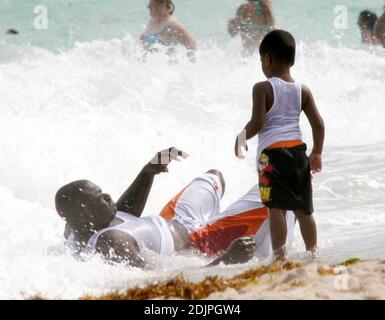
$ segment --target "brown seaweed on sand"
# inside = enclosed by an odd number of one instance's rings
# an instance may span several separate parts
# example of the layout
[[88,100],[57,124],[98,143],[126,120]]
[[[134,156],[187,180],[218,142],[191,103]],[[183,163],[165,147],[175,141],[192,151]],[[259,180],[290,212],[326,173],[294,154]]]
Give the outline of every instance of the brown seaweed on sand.
[[156,284],[152,284],[142,288],[138,287],[129,289],[124,292],[112,292],[98,297],[90,295],[83,297],[82,300],[144,300],[160,298],[171,299],[186,299],[190,300],[207,298],[211,293],[224,291],[228,288],[239,290],[249,285],[257,284],[258,278],[266,274],[276,273],[285,270],[291,270],[300,267],[300,263],[290,262],[282,264],[274,264],[260,267],[249,270],[239,275],[227,279],[218,277],[207,277],[203,280],[199,282],[191,282],[186,280],[182,274],[168,281]]

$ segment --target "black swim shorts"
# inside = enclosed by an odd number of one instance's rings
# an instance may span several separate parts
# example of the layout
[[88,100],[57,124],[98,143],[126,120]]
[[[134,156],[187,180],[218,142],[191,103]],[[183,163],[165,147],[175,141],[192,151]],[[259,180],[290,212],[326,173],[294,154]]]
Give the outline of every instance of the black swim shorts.
[[286,210],[302,210],[307,214],[312,214],[314,210],[313,207],[312,190],[310,168],[309,160],[306,154],[307,144],[301,144],[301,145],[289,148],[281,148],[265,149],[261,154],[258,162],[259,186],[262,202],[266,207]]

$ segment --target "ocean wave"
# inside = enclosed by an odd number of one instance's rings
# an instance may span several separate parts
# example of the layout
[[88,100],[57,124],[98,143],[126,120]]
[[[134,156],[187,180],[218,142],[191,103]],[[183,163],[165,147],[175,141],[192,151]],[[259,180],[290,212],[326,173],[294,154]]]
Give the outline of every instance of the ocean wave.
[[[156,214],[162,206],[193,178],[211,168],[218,168],[224,172],[228,187],[223,206],[230,204],[256,183],[254,151],[257,141],[252,141],[246,163],[237,161],[232,154],[234,139],[251,115],[251,89],[255,82],[264,80],[257,57],[242,59],[240,43],[235,40],[224,47],[207,42],[197,54],[196,63],[191,63],[182,49],[176,52],[177,63],[170,64],[168,55],[158,54],[150,55],[145,63],[133,37],[128,36],[123,39],[77,43],[72,50],[55,53],[43,49],[0,44],[0,146],[2,153],[0,160],[0,193],[2,218],[0,255],[3,262],[0,271],[4,285],[0,293],[3,298],[20,297],[21,292],[35,292],[50,296],[74,297],[103,288],[120,287],[122,277],[132,284],[140,282],[141,277],[152,274],[133,270],[122,271],[95,261],[90,264],[79,264],[66,255],[51,255],[46,252],[52,246],[62,247],[61,235],[64,224],[55,213],[53,202],[55,192],[63,184],[76,179],[86,178],[96,182],[115,198],[121,194],[154,152],[175,145],[191,154],[190,159],[171,165],[170,174],[157,177],[145,214]],[[311,88],[326,124],[325,176],[315,179],[316,204],[320,210],[319,216],[321,241],[327,247],[327,238],[332,235],[333,216],[339,216],[335,223],[354,227],[360,218],[383,223],[381,194],[384,187],[384,172],[376,170],[375,163],[381,163],[381,155],[373,156],[379,145],[383,145],[385,131],[382,121],[385,117],[382,102],[385,96],[385,57],[382,51],[334,47],[322,42],[302,43],[298,45],[298,58],[292,74]],[[361,194],[360,203],[370,202],[373,206],[369,212],[361,212],[359,204],[343,200]],[[302,121],[305,140],[311,149],[311,131],[306,122]],[[187,259],[180,258],[178,268],[188,265]],[[357,238],[360,229],[356,227]]]

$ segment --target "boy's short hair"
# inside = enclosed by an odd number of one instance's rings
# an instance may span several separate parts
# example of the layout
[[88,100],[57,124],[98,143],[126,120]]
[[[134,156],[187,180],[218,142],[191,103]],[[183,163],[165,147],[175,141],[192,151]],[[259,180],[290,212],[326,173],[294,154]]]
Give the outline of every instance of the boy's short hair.
[[282,30],[274,30],[267,34],[262,41],[259,50],[261,56],[266,54],[271,56],[271,57],[279,62],[290,65],[293,65],[295,61],[296,47],[295,39],[289,32]]
[[360,13],[358,20],[358,25],[362,28],[366,28],[372,31],[373,31],[375,25],[378,19],[378,16],[374,13],[370,11],[366,10]]

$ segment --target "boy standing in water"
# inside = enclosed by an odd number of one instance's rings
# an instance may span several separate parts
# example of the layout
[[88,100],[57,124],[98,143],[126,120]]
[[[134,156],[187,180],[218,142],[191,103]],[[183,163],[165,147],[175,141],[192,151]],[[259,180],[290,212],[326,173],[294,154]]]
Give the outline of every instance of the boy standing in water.
[[[314,258],[317,254],[317,232],[316,225],[313,215],[313,206],[311,176],[311,172],[320,172],[322,168],[322,154],[325,130],[323,121],[318,111],[311,92],[307,87],[294,81],[290,72],[295,60],[296,45],[293,36],[288,32],[281,30],[275,30],[266,35],[259,48],[263,72],[268,79],[255,85],[253,89],[253,104],[252,117],[241,134],[237,137],[235,145],[235,153],[238,158],[244,158],[240,148],[248,149],[246,141],[259,134],[259,141],[257,154],[260,192],[262,201],[269,209],[270,228],[273,251],[275,261],[286,261],[286,246],[287,228],[285,218],[285,210],[293,210],[299,222],[302,236],[307,249]],[[314,147],[308,159],[306,153],[307,145],[303,143],[299,124],[301,111],[305,112],[312,128]]]

